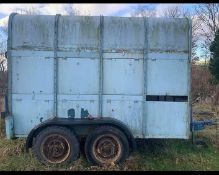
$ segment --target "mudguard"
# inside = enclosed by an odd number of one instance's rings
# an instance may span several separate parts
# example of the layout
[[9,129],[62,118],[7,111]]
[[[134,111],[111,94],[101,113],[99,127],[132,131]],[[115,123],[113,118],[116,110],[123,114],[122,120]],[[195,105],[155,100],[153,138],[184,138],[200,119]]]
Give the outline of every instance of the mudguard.
[[114,118],[106,117],[103,118],[76,118],[78,119],[72,118],[55,118],[49,119],[43,122],[32,129],[28,136],[26,140],[26,152],[32,147],[33,139],[40,131],[49,126],[56,126],[73,127],[79,125],[110,125],[116,127],[122,131],[127,137],[132,152],[133,151],[136,149],[136,143],[134,138],[130,130],[125,124],[118,120]]

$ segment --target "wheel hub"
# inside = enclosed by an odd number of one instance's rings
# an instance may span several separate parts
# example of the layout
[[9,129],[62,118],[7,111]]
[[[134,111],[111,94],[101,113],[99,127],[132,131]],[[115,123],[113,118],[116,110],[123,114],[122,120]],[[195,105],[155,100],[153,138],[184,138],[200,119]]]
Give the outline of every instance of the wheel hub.
[[117,144],[113,143],[113,140],[109,139],[104,139],[100,140],[100,141],[97,146],[98,150],[98,153],[102,155],[102,156],[106,158],[109,157],[113,157],[116,153],[117,152],[116,145]]
[[94,154],[96,158],[100,161],[104,163],[110,163],[116,161],[120,155],[121,151],[121,146],[119,140],[118,142],[118,138],[112,135],[104,135],[106,136],[102,136],[98,138],[97,138],[94,144]]
[[70,147],[68,141],[63,136],[56,134],[54,134],[47,137],[42,145],[42,150],[43,154],[47,160],[51,163],[60,163],[66,160],[69,155],[70,151]]

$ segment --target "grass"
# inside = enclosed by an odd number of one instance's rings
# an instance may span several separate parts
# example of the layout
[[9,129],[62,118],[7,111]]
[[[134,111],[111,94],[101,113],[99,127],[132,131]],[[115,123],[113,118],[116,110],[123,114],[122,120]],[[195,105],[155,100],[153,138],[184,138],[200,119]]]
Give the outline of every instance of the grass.
[[[205,141],[206,145],[199,146],[194,144],[192,144],[191,140],[165,140],[157,139],[137,140],[137,152],[131,153],[129,157],[123,165],[116,165],[108,167],[103,167],[91,166],[87,161],[84,154],[80,155],[80,158],[76,161],[67,166],[47,166],[43,165],[33,156],[32,152],[26,154],[24,150],[25,139],[7,140],[1,132],[0,138],[0,170],[5,171],[51,171],[57,170],[72,171],[78,170],[79,171],[97,171],[95,170],[104,171],[108,170],[121,171],[135,171],[139,170],[148,171],[191,171],[189,170],[198,171],[219,171],[219,144],[215,137],[215,128],[213,127],[209,127],[203,131],[196,134],[197,138],[201,138]],[[4,127],[1,120],[1,131],[2,131]],[[203,106],[201,109],[203,110]]]

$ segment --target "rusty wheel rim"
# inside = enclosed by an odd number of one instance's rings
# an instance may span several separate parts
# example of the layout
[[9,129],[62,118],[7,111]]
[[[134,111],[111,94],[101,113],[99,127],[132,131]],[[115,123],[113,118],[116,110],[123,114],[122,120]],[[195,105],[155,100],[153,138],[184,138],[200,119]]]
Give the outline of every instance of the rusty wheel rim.
[[93,152],[96,159],[103,164],[109,164],[114,163],[118,160],[121,155],[121,144],[119,138],[114,135],[110,134],[106,134],[106,135],[99,136],[99,137],[95,139],[93,147]]
[[63,162],[69,157],[70,153],[70,145],[67,139],[61,135],[59,134],[53,134],[46,137],[41,145],[41,152],[44,157],[48,162],[53,163],[61,163]]

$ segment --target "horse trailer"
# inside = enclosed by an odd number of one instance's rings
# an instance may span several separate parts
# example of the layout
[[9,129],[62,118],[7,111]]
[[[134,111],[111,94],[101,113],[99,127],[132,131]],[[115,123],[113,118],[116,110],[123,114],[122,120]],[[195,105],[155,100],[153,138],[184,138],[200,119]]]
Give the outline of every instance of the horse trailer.
[[55,164],[65,163],[75,160],[79,157],[81,140],[85,138],[85,153],[89,162],[99,165],[110,163],[122,163],[136,147],[135,138],[189,139],[191,134],[191,101],[190,97],[191,55],[191,20],[186,18],[124,17],[98,16],[73,16],[51,15],[24,15],[13,13],[9,16],[8,31],[8,46],[7,50],[8,72],[8,83],[7,102],[5,115],[6,129],[6,135],[9,139],[21,137],[26,137],[26,150],[33,149],[35,155],[41,162]]

